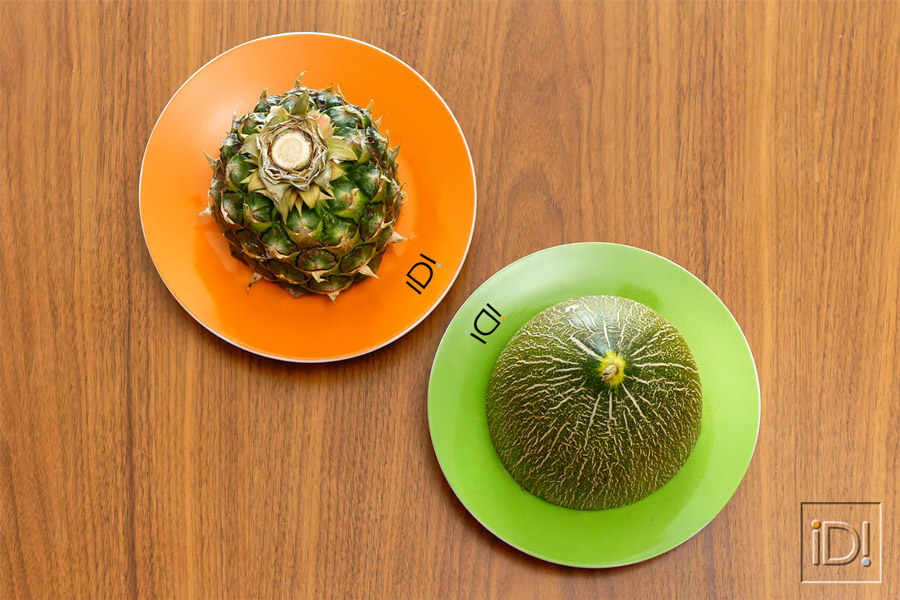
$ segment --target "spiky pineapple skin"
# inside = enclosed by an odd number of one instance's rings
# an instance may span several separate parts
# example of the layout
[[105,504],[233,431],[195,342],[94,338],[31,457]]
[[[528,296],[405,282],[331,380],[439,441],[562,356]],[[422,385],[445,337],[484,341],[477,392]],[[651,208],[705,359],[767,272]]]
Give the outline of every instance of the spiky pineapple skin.
[[[388,244],[405,239],[394,233],[404,195],[397,177],[397,149],[391,150],[388,139],[382,135],[368,108],[362,108],[346,101],[340,93],[332,88],[318,90],[303,88],[299,82],[295,88],[281,95],[263,94],[252,112],[234,120],[228,135],[222,142],[218,158],[211,162],[214,174],[209,192],[211,212],[228,242],[233,255],[256,272],[250,283],[260,278],[276,283],[294,296],[323,294],[335,299],[340,292],[375,274]],[[350,142],[357,160],[332,160],[332,173],[343,173],[331,180],[313,206],[298,200],[284,218],[278,207],[279,200],[266,189],[255,189],[249,177],[257,169],[251,153],[242,152],[247,137],[260,131],[273,107],[283,107],[289,111],[307,94],[310,109],[329,116],[334,137]]]

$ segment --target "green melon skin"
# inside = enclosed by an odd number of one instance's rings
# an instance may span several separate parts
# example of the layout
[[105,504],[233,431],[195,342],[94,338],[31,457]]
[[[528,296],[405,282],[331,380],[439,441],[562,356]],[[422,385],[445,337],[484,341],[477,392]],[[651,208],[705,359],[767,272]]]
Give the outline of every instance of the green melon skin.
[[[527,491],[554,504],[583,511],[625,506],[651,494],[675,475],[690,455],[700,432],[702,405],[701,383],[694,358],[682,335],[662,316],[638,302],[615,296],[590,296],[563,301],[536,315],[513,336],[495,363],[488,386],[486,407],[488,427],[495,448],[508,473]],[[601,379],[600,361],[611,350],[624,359],[624,379],[615,385]]]

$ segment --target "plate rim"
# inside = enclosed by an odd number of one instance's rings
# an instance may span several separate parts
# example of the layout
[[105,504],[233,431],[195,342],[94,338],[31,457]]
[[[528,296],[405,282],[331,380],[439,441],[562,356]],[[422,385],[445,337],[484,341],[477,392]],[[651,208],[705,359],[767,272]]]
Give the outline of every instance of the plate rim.
[[[640,563],[656,558],[684,544],[701,532],[721,513],[737,492],[746,477],[757,447],[762,419],[762,392],[759,380],[759,372],[750,345],[742,328],[726,304],[709,286],[690,271],[674,261],[654,252],[636,246],[612,242],[584,241],[555,245],[530,253],[511,262],[492,274],[473,291],[459,307],[445,330],[434,356],[429,376],[427,407],[427,413],[429,432],[433,452],[446,482],[453,492],[457,500],[476,521],[495,537],[516,550],[543,561],[563,566],[584,569],[612,569]],[[745,468],[737,485],[723,505],[704,523],[694,532],[671,547],[646,557],[626,562],[602,565],[594,565],[547,558],[511,542],[484,523],[462,499],[448,477],[435,446],[431,417],[431,393],[436,362],[449,330],[469,300],[479,291],[502,273],[516,264],[532,257],[558,249],[571,246],[600,247],[624,247],[659,258],[687,274],[711,293],[724,308],[737,327],[750,357],[756,382],[757,414],[757,425],[752,448]]]
[[[138,203],[139,217],[144,243],[158,276],[177,303],[198,323],[215,336],[232,345],[255,355],[290,363],[313,364],[336,362],[356,358],[379,350],[393,343],[417,327],[439,306],[455,283],[466,262],[474,234],[478,210],[478,187],[472,154],[465,135],[454,113],[444,99],[430,83],[422,75],[406,62],[389,52],[365,41],[334,33],[310,31],[294,31],[263,36],[246,41],[229,48],[210,59],[189,76],[171,96],[157,118],[147,139],[142,157],[138,187]],[[295,358],[268,353],[247,346],[216,331],[201,320],[186,307],[171,288],[160,271],[149,245],[144,225],[142,205],[142,184],[147,151],[158,125],[171,103],[191,80],[212,63],[221,57],[244,46],[272,38],[286,36],[320,36],[337,38],[364,45],[399,62],[423,82],[440,101],[449,114],[463,142],[471,171],[473,188],[473,214],[465,249],[458,268],[448,284],[437,299],[420,318],[400,333],[376,346],[362,351],[330,358],[312,359]]]

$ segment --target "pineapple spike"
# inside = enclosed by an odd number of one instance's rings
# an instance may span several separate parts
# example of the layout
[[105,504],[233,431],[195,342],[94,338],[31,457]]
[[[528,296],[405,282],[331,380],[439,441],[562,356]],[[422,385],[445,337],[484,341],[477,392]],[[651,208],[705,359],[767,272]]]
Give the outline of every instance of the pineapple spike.
[[323,271],[313,271],[310,273],[314,279],[317,283],[322,281],[321,273],[325,272]]
[[295,81],[294,86],[296,88],[303,88],[302,79],[306,72],[304,71],[299,75]]
[[369,113],[370,115],[372,110],[374,102],[374,98],[370,98],[370,101],[367,106],[366,109]]
[[376,129],[380,127],[380,124],[385,115],[386,114],[382,114],[379,118],[374,121],[374,126],[375,124]]
[[326,294],[331,300],[333,303],[337,300],[336,299],[340,293],[340,291],[336,291],[334,292],[330,292]]
[[408,238],[406,238],[400,235],[395,231],[394,231],[388,241],[388,243],[399,243],[404,241],[408,241]]
[[365,264],[358,268],[359,273],[369,277],[372,277],[376,279],[380,279],[372,269],[366,264]]
[[267,92],[269,88],[266,88],[261,92],[260,97],[261,100],[265,100],[267,97]]
[[208,161],[213,171],[215,171],[217,167],[216,166],[216,160],[212,158],[209,154],[204,151],[204,155]]
[[212,215],[212,209],[211,205],[208,204],[206,208],[198,214],[198,217]]
[[339,85],[340,84],[333,84],[335,87],[338,95],[341,97],[342,101],[344,100],[344,96]]
[[258,281],[263,278],[262,277],[259,273],[255,272],[254,272],[251,277],[248,284],[247,289],[248,292],[252,286]]
[[390,156],[392,160],[396,160],[397,157],[399,153],[402,142],[395,147],[389,151]]

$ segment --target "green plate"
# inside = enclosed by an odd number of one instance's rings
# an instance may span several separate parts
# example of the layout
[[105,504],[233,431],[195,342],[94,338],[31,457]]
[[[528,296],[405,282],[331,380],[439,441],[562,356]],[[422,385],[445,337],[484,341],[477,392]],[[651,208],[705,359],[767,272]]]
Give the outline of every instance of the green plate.
[[[513,547],[544,560],[576,567],[614,567],[645,560],[666,552],[690,538],[714,518],[735,492],[749,465],[756,443],[760,418],[759,384],[753,357],[741,329],[721,300],[696,277],[671,261],[641,249],[609,243],[582,243],[554,247],[525,257],[499,271],[471,295],[452,320],[436,353],[428,390],[428,418],[433,445],[443,473],[461,502],[482,525]],[[531,317],[555,303],[574,297],[604,294],[622,296],[643,303],[668,319],[684,336],[698,363],[703,390],[702,429],[694,450],[683,468],[665,485],[646,498],[624,507],[595,511],[580,511],[556,506],[526,492],[508,475],[493,447],[486,424],[485,403],[488,380],[495,361],[514,333]]]

